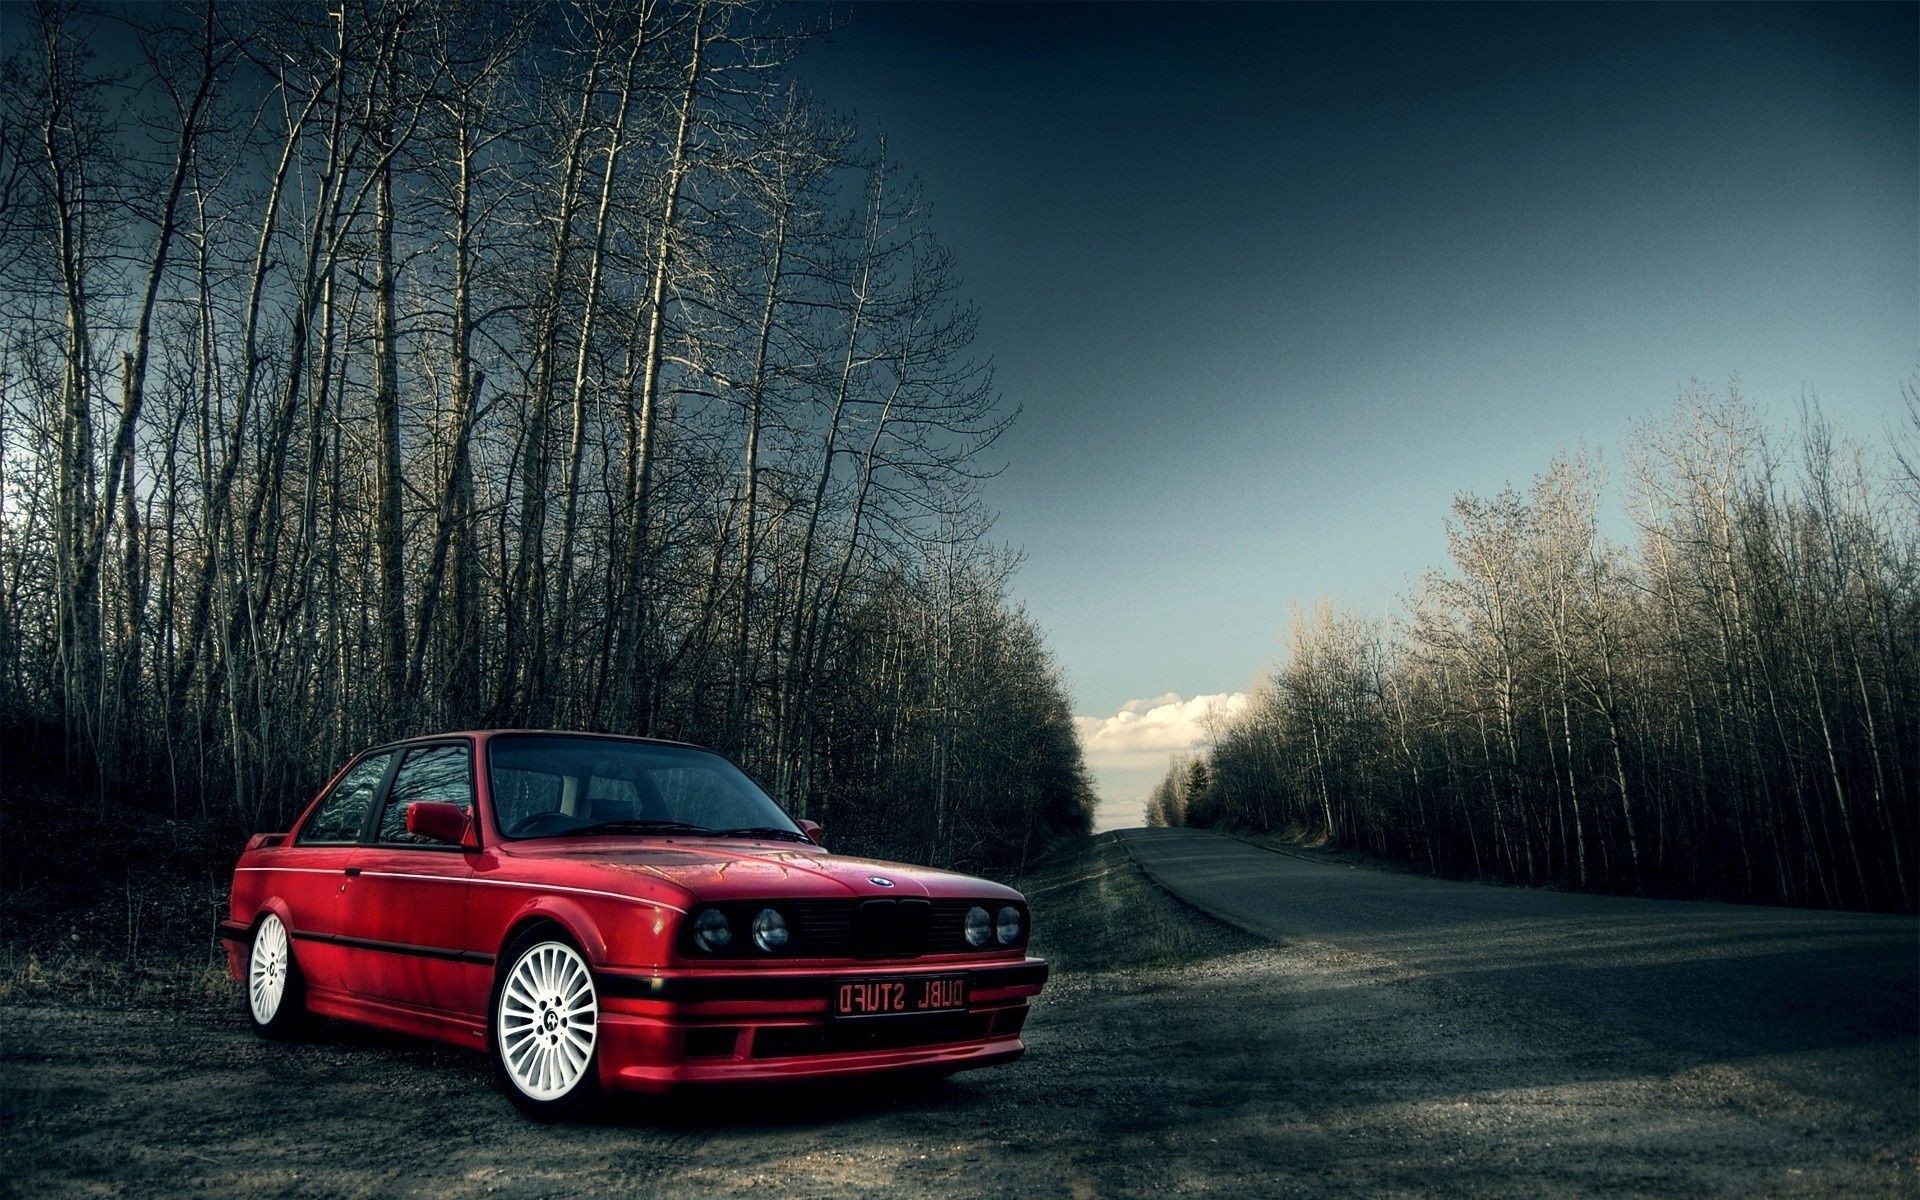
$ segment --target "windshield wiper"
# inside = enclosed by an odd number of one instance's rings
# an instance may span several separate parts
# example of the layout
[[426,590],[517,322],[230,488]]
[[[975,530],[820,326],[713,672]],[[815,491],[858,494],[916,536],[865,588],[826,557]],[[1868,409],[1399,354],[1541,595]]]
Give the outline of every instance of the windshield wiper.
[[599,833],[687,833],[710,834],[716,832],[704,826],[677,821],[657,819],[620,819],[601,821],[566,830],[564,836]]
[[812,839],[799,831],[777,827],[767,826],[763,827],[745,827],[711,831],[719,836],[744,838],[748,837],[771,838],[796,841],[811,844]]

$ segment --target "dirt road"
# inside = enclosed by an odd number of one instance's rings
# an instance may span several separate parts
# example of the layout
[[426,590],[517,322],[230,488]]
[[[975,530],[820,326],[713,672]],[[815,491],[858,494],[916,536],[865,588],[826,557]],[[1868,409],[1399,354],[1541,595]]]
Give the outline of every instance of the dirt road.
[[667,1195],[1076,1197],[1160,1193],[1233,1196],[1550,1195],[1913,1195],[1917,1184],[1915,929],[1913,921],[1625,901],[1449,884],[1306,863],[1210,835],[1168,831],[1129,835],[1129,847],[1164,883],[1277,943],[1222,932],[1144,884],[1118,852],[1033,897],[1041,929],[1051,905],[1078,913],[1095,893],[1119,930],[1186,924],[1202,957],[1175,965],[1061,972],[1029,1026],[1032,1052],[1017,1066],[917,1088],[768,1094],[716,1104],[628,1107],[590,1125],[530,1126],[489,1089],[480,1058],[335,1026],[319,1040],[286,1047],[254,1040],[237,1014],[0,1009],[0,1189],[24,1196],[150,1195],[419,1196]]

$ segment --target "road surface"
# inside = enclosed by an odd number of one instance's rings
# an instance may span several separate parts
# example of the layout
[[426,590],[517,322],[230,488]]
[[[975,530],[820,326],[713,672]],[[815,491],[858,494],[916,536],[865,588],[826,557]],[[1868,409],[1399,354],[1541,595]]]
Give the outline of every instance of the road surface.
[[1257,939],[1206,920],[1154,888],[1114,849],[1070,882],[1032,896],[1042,946],[1051,904],[1114,914],[1097,945],[1116,955],[1113,929],[1183,930],[1193,959],[1161,966],[1062,971],[1028,1024],[1031,1053],[1018,1064],[925,1087],[755,1093],[717,1102],[633,1106],[588,1123],[531,1126],[490,1089],[481,1057],[336,1025],[312,1041],[281,1046],[253,1038],[236,1008],[209,1013],[117,1011],[87,1006],[0,1007],[0,1196],[425,1196],[663,1195],[1001,1197],[1133,1196],[1916,1196],[1915,924],[1912,920],[1618,900],[1455,884],[1308,863],[1204,832],[1137,831],[1124,844],[1170,890],[1263,936]]
[[1570,1021],[1564,1042],[1528,1046],[1527,1076],[1548,1085],[1604,1059],[1612,1072],[1654,1077],[1718,1066],[1841,1103],[1865,1115],[1920,1124],[1920,923],[1908,917],[1623,898],[1464,883],[1315,862],[1197,830],[1131,830],[1122,834],[1137,861],[1156,881],[1196,906],[1271,940],[1325,944],[1368,956],[1426,980],[1468,990],[1478,1019],[1500,1021],[1509,1010],[1538,1009],[1556,1031]]

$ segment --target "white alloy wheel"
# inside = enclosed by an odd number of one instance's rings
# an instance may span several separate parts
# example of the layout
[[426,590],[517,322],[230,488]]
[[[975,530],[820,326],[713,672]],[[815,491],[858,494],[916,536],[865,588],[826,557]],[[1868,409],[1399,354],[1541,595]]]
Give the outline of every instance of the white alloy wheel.
[[525,951],[507,973],[497,1006],[494,1031],[499,1059],[513,1085],[529,1099],[553,1102],[571,1093],[592,1062],[597,1030],[597,999],[588,965],[573,948],[559,941],[541,941]]
[[248,1000],[254,1020],[262,1026],[271,1025],[280,1009],[287,990],[291,961],[289,939],[284,925],[276,915],[268,914],[257,927],[249,961],[248,982]]

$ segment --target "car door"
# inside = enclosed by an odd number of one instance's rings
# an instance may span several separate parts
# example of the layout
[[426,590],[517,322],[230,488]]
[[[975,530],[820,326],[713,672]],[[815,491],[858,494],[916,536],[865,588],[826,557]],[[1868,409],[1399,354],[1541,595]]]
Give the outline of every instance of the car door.
[[462,1012],[471,990],[468,973],[487,971],[491,956],[467,946],[467,896],[476,852],[439,842],[406,831],[406,806],[419,800],[451,803],[473,812],[472,743],[463,739],[407,746],[364,845],[353,856],[348,868],[353,877],[342,914],[342,931],[352,954],[351,989],[369,999],[446,1012]]
[[352,879],[348,873],[354,855],[360,852],[362,833],[374,803],[397,755],[390,750],[368,753],[346,770],[296,831],[290,844],[266,869],[273,877],[271,889],[285,904],[296,958],[311,987],[337,991],[347,988],[348,956],[340,943],[342,910]]

